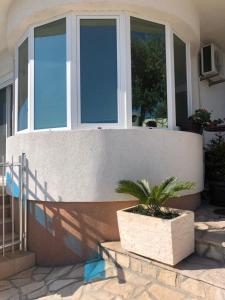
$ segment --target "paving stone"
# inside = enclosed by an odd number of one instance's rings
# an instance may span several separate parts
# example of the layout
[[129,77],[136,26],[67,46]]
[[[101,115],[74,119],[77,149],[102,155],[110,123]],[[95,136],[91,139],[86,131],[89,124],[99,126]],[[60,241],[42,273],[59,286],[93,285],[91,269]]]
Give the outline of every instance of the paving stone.
[[175,287],[176,285],[176,280],[177,274],[174,272],[168,271],[170,270],[161,269],[158,276],[158,280],[163,283],[167,285],[169,285]]
[[207,285],[205,286],[206,292],[206,298],[204,299],[209,300],[224,300],[225,298],[225,291],[219,288]]
[[7,300],[11,298],[12,299],[16,298],[19,294],[19,291],[15,288],[11,288],[4,291],[1,291],[0,294],[0,299],[3,300]]
[[186,277],[181,276],[180,279],[180,288],[198,297],[205,297],[205,293],[204,284],[202,282]]
[[149,294],[148,294],[145,290],[142,294],[132,299],[139,300],[150,300],[154,298],[151,298]]
[[63,299],[69,300],[70,298],[74,300],[78,299],[80,298],[82,293],[84,289],[83,284],[83,282],[73,282],[73,283],[63,288],[58,291],[58,295],[59,293]]
[[0,291],[2,291],[8,289],[12,287],[12,285],[9,281],[5,280],[4,281],[0,281]]
[[11,280],[12,284],[18,288],[19,288],[28,284],[32,282],[32,278],[31,277],[29,278],[24,278]]
[[21,286],[21,291],[23,295],[26,295],[32,293],[32,292],[37,290],[41,288],[45,285],[44,281],[40,282],[33,282],[29,284],[22,287]]
[[91,290],[98,290],[103,288],[103,286],[107,284],[107,282],[111,281],[109,280],[105,279],[107,280],[102,280],[86,283],[88,284],[84,284],[84,287],[83,285],[84,290],[89,292]]
[[53,283],[49,285],[49,292],[55,292],[70,284],[74,282],[74,279],[60,279],[62,280],[57,280],[53,282]]
[[84,277],[84,265],[78,265],[74,267],[73,267],[67,275],[66,273],[66,278],[73,279],[71,278],[77,279],[75,278],[79,279],[83,279]]
[[34,270],[34,274],[49,274],[53,269],[54,268],[44,267],[38,267]]
[[102,290],[95,290],[97,291],[92,291],[91,294],[91,296],[95,297],[95,299],[100,300],[113,300],[114,296],[111,292],[109,292]]
[[177,291],[163,286],[158,284],[153,284],[153,285],[149,287],[148,292],[149,290],[150,296],[151,294],[156,298],[154,299],[161,300],[167,300],[165,299],[172,300],[180,300],[185,299],[185,294],[183,294]]
[[129,256],[118,253],[116,255],[116,260],[118,264],[122,267],[129,268],[130,262]]
[[26,270],[15,275],[9,278],[12,279],[18,279],[29,278],[31,277],[33,272],[35,269],[36,268],[31,268],[27,270]]
[[128,283],[122,283],[124,284],[119,283],[117,279],[112,279],[104,286],[104,290],[105,290],[112,293],[129,299],[129,297],[131,298],[135,287],[134,286],[134,285],[127,282]]
[[51,295],[47,296],[41,297],[37,300],[62,300],[61,296],[59,295]]
[[58,267],[53,269],[50,274],[46,277],[46,281],[54,280],[70,272],[73,267],[74,266],[68,266],[64,267]]
[[135,258],[131,258],[130,261],[130,267],[132,271],[141,273],[142,269],[142,265],[141,260]]
[[158,268],[152,264],[145,261],[143,261],[142,264],[142,272],[144,275],[148,275],[154,278],[158,277],[157,276],[157,272]]
[[35,274],[32,276],[35,281],[43,281],[44,279],[47,275],[48,274]]
[[48,291],[47,286],[43,286],[43,287],[32,293],[28,294],[28,299],[38,299],[43,296],[47,295]]

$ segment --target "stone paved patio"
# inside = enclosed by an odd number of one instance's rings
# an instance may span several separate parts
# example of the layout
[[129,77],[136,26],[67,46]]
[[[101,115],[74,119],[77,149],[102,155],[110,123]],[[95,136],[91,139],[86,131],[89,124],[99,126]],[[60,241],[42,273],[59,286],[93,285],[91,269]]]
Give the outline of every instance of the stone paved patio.
[[[6,280],[0,282],[0,300],[38,299],[45,300],[71,299],[88,300],[135,300],[157,299],[151,296],[158,290],[157,285],[152,283],[151,278],[133,272],[128,270],[116,269],[111,263],[100,260],[91,265],[74,265],[63,267],[52,268],[34,267],[18,274]],[[174,293],[175,299],[184,299],[175,291],[171,290],[170,292]],[[166,288],[162,293],[169,293]]]
[[221,208],[209,205],[204,205],[195,212],[195,227],[196,253],[201,256],[212,258],[225,264],[225,215],[221,214],[216,214],[215,211]]

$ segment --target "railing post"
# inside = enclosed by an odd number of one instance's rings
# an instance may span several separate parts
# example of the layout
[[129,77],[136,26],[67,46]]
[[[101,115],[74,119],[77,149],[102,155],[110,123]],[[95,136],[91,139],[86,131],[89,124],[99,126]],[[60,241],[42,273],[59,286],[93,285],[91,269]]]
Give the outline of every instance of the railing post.
[[15,241],[15,219],[14,202],[14,161],[12,156],[11,169],[11,212],[12,216],[11,214],[12,222],[12,253],[14,253],[15,247],[14,243]]
[[[24,215],[24,230],[23,234],[24,246],[24,251],[27,251],[27,186],[26,188],[27,182],[27,164],[26,157],[25,153],[22,153],[23,169],[23,175],[22,173],[23,179],[23,188],[24,194],[23,192]],[[24,188],[25,186],[25,190],[24,192]],[[26,185],[24,184],[25,182],[26,184]]]
[[19,187],[19,221],[20,222],[19,229],[20,227],[19,231],[20,247],[20,251],[22,251],[23,247],[23,185],[24,187],[23,178],[23,169],[24,169],[23,165],[23,161],[24,157],[22,153],[21,158],[20,164],[19,179],[20,180]]
[[2,161],[3,165],[2,172],[2,220],[3,224],[2,229],[2,245],[3,249],[2,250],[3,256],[5,256],[5,177],[4,179],[5,173],[5,158],[6,157],[2,156]]

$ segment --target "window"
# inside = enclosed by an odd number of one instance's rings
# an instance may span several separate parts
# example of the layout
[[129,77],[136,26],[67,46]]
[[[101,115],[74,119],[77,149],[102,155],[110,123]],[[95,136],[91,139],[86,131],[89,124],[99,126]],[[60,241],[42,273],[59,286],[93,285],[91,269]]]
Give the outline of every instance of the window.
[[67,126],[67,104],[66,81],[66,18],[35,28],[34,33],[34,49],[35,53],[34,57],[34,128],[39,129],[65,127]]
[[80,19],[80,71],[81,123],[118,123],[117,100],[117,38],[117,30],[116,19]]
[[181,122],[187,119],[188,115],[188,102],[187,83],[187,79],[186,58],[186,44],[179,38],[175,35],[174,36],[174,58],[175,80],[175,91],[176,113],[176,120],[177,126],[179,126]]
[[28,39],[26,39],[20,46],[18,50],[18,117],[18,131],[24,130],[28,128]]
[[147,21],[131,17],[131,49],[132,71],[132,122],[134,126],[160,127],[160,128],[168,126],[167,115],[167,95],[166,72],[166,57],[165,34],[165,26]]
[[[174,34],[169,26],[130,16],[124,13],[106,15],[94,13],[82,15],[71,14],[53,21],[30,28],[26,38],[19,46],[17,50],[17,75],[16,94],[17,102],[15,106],[16,114],[16,131],[76,128],[128,128],[132,126],[167,128],[172,129],[188,116],[189,90],[186,56],[189,57],[189,49],[183,41]],[[174,47],[174,60],[170,55]],[[127,25],[130,21],[130,33]],[[172,80],[175,72],[175,81]],[[176,117],[174,111],[176,106]]]

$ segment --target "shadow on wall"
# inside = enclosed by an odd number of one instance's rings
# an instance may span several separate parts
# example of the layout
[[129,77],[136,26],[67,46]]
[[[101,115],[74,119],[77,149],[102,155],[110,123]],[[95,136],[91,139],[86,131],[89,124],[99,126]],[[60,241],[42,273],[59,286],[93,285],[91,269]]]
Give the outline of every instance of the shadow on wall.
[[[37,263],[44,266],[67,264],[75,263],[85,261],[95,260],[99,256],[98,243],[102,241],[113,240],[118,240],[119,235],[117,225],[116,210],[124,208],[124,204],[120,202],[114,204],[113,211],[109,203],[72,203],[56,202],[54,198],[48,193],[46,182],[42,185],[38,180],[36,171],[34,175],[29,168],[29,164],[26,160],[26,174],[24,174],[24,199],[27,199],[27,195],[31,195],[35,200],[37,195],[37,189],[39,189],[45,194],[44,201],[28,200],[28,244],[29,250],[36,252]],[[20,191],[18,184],[20,175],[13,169],[7,172],[7,189],[8,193],[18,199]],[[29,180],[34,180],[36,188],[34,194],[29,188]],[[17,213],[17,217],[20,215]]]

